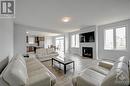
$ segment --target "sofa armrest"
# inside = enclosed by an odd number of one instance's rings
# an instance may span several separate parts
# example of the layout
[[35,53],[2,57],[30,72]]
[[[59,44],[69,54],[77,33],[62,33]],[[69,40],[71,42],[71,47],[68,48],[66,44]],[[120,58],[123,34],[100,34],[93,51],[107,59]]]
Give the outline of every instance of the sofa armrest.
[[100,61],[98,65],[99,66],[109,69],[109,70],[113,67],[114,63],[106,61]]

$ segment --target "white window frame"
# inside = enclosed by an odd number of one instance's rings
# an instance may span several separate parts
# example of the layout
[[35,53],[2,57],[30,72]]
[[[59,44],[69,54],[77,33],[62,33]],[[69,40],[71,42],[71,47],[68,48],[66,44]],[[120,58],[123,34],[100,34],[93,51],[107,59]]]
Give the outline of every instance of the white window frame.
[[[104,30],[104,47],[103,45],[104,49],[105,50],[114,50],[123,51],[127,51],[128,47],[128,25],[121,25],[123,26],[118,26],[105,29]],[[116,29],[120,28],[124,27],[125,27],[126,32],[125,36],[126,34],[126,48],[124,49],[117,49],[116,46]],[[113,49],[105,49],[105,37],[106,39],[105,35],[106,37],[105,31],[110,29],[113,29]]]
[[[114,44],[114,32],[113,28],[109,28],[110,29],[105,29],[104,32],[104,50],[109,50],[113,50],[115,45]],[[105,47],[105,45],[106,41],[105,43],[106,39],[105,40],[106,36],[106,30],[111,30],[112,29],[113,31],[113,49],[106,49]]]
[[[76,46],[77,45],[77,39],[76,39],[76,36],[78,34],[79,35],[79,33],[76,33],[71,35],[71,48],[79,48],[80,47],[80,45],[79,46]],[[74,42],[75,46],[72,46],[72,37],[74,34],[75,42]],[[78,41],[79,42],[79,41]],[[80,43],[79,44],[80,44]]]
[[35,44],[35,37],[33,36],[28,36],[28,44],[32,45]]

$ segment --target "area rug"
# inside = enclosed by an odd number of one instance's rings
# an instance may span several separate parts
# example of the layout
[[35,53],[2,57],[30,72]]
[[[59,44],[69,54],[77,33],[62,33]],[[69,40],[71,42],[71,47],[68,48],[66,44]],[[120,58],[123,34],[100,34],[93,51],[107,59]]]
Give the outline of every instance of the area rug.
[[56,62],[55,61],[53,67],[51,61],[48,61],[42,62],[56,77],[57,78],[55,86],[73,86],[72,83],[72,77],[78,74],[85,69],[91,66],[97,65],[98,61],[96,60],[84,57],[81,57],[77,55],[72,55],[68,54],[70,55],[66,56],[67,57],[70,59],[71,59],[75,61],[75,69],[73,69],[71,64],[67,66],[67,72],[68,73],[64,74],[63,67],[61,64],[59,68],[59,64]]

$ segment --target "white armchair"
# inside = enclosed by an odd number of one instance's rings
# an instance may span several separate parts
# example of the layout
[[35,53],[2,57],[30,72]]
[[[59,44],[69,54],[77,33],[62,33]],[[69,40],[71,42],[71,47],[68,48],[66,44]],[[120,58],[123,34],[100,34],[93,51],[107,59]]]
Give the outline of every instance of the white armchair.
[[74,86],[129,86],[129,77],[130,79],[129,75],[128,64],[128,59],[125,57],[121,57],[113,64],[112,64],[105,62],[100,62],[98,66],[94,66],[86,69],[78,75],[76,76],[72,79],[73,85]]

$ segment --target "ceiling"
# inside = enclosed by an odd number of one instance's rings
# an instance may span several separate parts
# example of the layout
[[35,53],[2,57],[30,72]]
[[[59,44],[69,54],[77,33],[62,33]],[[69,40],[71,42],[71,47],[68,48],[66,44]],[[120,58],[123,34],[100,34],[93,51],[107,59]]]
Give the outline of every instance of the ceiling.
[[26,32],[27,34],[33,36],[31,35],[36,36],[47,36],[45,37],[52,36],[56,36],[60,35],[60,34],[48,32],[35,31],[28,31]]
[[[126,19],[130,19],[130,0],[16,0],[16,15],[15,22],[21,24],[30,26],[39,27],[45,29],[49,29],[62,32],[68,32],[78,30],[83,27],[86,26],[94,25],[98,25],[110,23]],[[61,18],[63,17],[66,16],[71,17],[71,21],[67,23],[65,23],[61,22]]]

